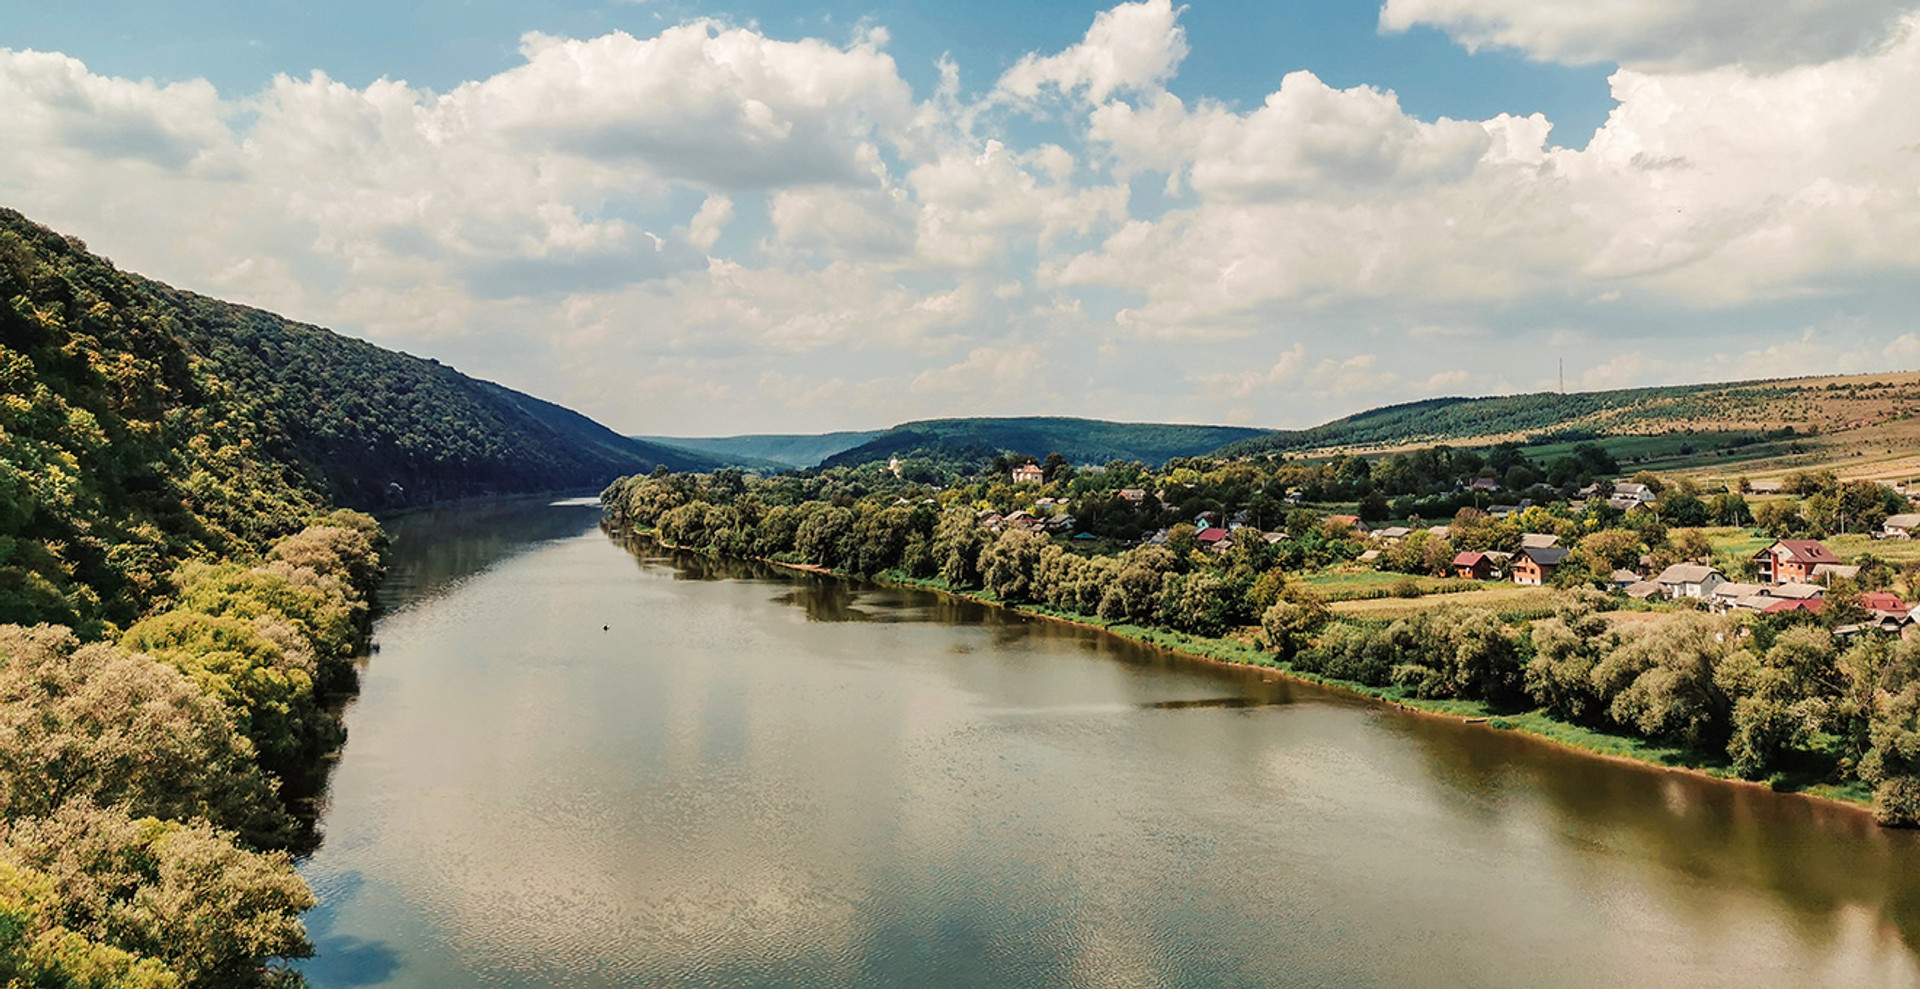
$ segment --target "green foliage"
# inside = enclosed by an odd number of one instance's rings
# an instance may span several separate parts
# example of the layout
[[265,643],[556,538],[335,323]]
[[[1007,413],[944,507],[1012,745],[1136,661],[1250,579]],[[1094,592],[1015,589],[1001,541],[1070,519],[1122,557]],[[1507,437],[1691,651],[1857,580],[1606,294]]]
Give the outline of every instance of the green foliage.
[[[204,824],[141,819],[76,800],[47,817],[16,820],[0,827],[0,916],[4,916],[8,877],[31,908],[14,912],[15,937],[27,945],[11,962],[37,964],[33,948],[51,935],[64,941],[68,958],[93,967],[96,985],[166,985],[168,973],[189,989],[245,989],[282,983],[281,972],[262,964],[263,960],[307,958],[312,950],[298,916],[315,902],[284,852],[253,852],[236,845],[233,835]],[[128,964],[132,958],[151,958],[156,964]]]
[[837,452],[820,462],[822,469],[888,461],[894,457],[946,468],[946,472],[972,474],[999,453],[1010,452],[1035,460],[1057,452],[1073,463],[1105,464],[1111,461],[1143,461],[1155,465],[1175,458],[1197,456],[1229,443],[1262,435],[1262,430],[1238,427],[1122,423],[1057,417],[943,419],[909,422],[889,429],[856,446]]
[[0,818],[46,816],[72,799],[120,806],[135,814],[172,819],[208,818],[239,831],[251,845],[284,844],[293,826],[277,797],[274,784],[255,763],[253,746],[236,732],[226,707],[171,667],[105,644],[80,645],[68,630],[54,627],[0,626]]

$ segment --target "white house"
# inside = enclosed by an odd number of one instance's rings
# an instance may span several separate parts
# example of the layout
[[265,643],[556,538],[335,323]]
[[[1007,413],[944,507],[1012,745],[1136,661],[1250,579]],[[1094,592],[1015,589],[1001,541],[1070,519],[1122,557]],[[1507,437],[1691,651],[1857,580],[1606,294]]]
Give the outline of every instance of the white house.
[[1676,564],[1669,567],[1653,580],[1665,590],[1669,598],[1687,597],[1697,599],[1704,599],[1711,595],[1716,586],[1726,581],[1725,575],[1713,567],[1697,564]]

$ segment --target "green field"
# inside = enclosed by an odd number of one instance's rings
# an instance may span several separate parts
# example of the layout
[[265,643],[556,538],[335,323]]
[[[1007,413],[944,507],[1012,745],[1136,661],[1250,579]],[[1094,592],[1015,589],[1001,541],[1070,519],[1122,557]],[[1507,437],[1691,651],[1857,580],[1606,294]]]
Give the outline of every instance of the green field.
[[1324,594],[1330,602],[1349,601],[1385,597],[1404,581],[1413,581],[1423,595],[1445,595],[1470,590],[1476,586],[1476,582],[1447,578],[1415,576],[1383,571],[1365,570],[1361,571],[1332,571],[1302,576],[1301,582]]

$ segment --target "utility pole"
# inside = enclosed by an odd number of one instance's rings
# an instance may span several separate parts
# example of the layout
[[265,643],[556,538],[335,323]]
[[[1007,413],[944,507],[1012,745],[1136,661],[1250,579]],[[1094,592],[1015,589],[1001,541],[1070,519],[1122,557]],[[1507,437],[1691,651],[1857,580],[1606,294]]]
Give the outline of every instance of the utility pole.
[[1563,397],[1566,393],[1564,371],[1564,358],[1559,358],[1559,390]]

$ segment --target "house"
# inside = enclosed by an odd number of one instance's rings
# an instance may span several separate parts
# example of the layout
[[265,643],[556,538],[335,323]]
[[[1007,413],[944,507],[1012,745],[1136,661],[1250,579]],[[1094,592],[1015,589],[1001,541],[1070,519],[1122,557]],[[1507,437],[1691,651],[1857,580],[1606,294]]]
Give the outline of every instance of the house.
[[1526,533],[1521,535],[1521,546],[1523,550],[1529,548],[1544,548],[1557,547],[1559,542],[1559,536],[1550,534]]
[[1387,542],[1396,542],[1410,535],[1412,531],[1409,527],[1396,526],[1376,530],[1374,535]]
[[1213,527],[1198,531],[1196,535],[1196,541],[1203,546],[1210,548],[1218,548],[1223,543],[1230,545],[1230,532],[1223,528]]
[[1886,519],[1880,532],[1876,534],[1876,538],[1895,539],[1912,539],[1915,530],[1920,530],[1920,514],[1895,514]]
[[1741,602],[1761,596],[1764,588],[1759,584],[1729,581],[1723,581],[1714,586],[1707,596],[1710,605],[1715,612],[1724,613],[1743,606]]
[[1824,584],[1829,583],[1834,579],[1845,579],[1850,580],[1858,578],[1861,567],[1853,565],[1829,564],[1819,564],[1814,567],[1814,581]]
[[1043,470],[1037,464],[1026,464],[1011,469],[1011,481],[1016,484],[1025,483],[1043,483],[1045,475]]
[[1815,579],[1814,568],[1822,564],[1839,565],[1842,561],[1818,540],[1806,539],[1777,540],[1754,556],[1761,582],[1772,584],[1807,582]]
[[1861,607],[1874,617],[1895,616],[1904,616],[1912,609],[1896,595],[1889,592],[1880,591],[1860,594],[1858,601]]
[[1648,485],[1631,482],[1620,482],[1614,486],[1613,492],[1608,498],[1608,504],[1614,509],[1625,512],[1651,505],[1655,498],[1654,493]]
[[1634,584],[1642,582],[1641,576],[1633,571],[1624,569],[1616,569],[1610,576],[1609,581],[1614,589],[1624,589]]
[[1817,585],[1800,583],[1769,586],[1763,589],[1762,596],[1778,600],[1818,600],[1824,598],[1824,589]]
[[1327,522],[1337,526],[1346,526],[1358,533],[1368,532],[1368,526],[1356,515],[1341,514],[1328,516]]
[[1784,490],[1784,482],[1780,480],[1757,480],[1748,482],[1747,487],[1748,492],[1755,494],[1778,494]]
[[1279,531],[1265,533],[1264,538],[1269,545],[1276,544],[1286,538],[1286,533]]
[[1553,572],[1568,556],[1567,549],[1551,546],[1539,547],[1523,547],[1514,559],[1512,570],[1514,583],[1533,586],[1544,585],[1551,577]]
[[1428,528],[1427,533],[1432,538],[1451,539],[1451,525],[1436,525]]
[[1628,499],[1639,504],[1651,504],[1655,499],[1655,494],[1649,485],[1632,482],[1619,482],[1613,486],[1612,499]]
[[1467,551],[1457,554],[1451,564],[1457,578],[1469,580],[1487,580],[1492,572],[1492,563],[1484,553]]
[[1625,588],[1625,594],[1630,598],[1637,600],[1645,600],[1665,594],[1665,589],[1655,581],[1641,581]]
[[1126,488],[1118,491],[1117,496],[1121,499],[1134,504],[1143,504],[1147,497],[1147,493],[1144,489],[1134,488]]
[[1291,490],[1283,498],[1288,504],[1297,506],[1303,503],[1304,499],[1303,493],[1298,490]]
[[1487,477],[1473,479],[1469,489],[1474,493],[1490,493],[1500,491],[1501,485],[1497,479]]
[[1817,599],[1799,600],[1781,599],[1762,609],[1762,614],[1779,614],[1803,611],[1817,614],[1824,609],[1824,601]]
[[1674,564],[1653,579],[1665,589],[1669,598],[1682,598],[1706,599],[1711,595],[1715,587],[1726,580],[1725,576],[1716,569],[1709,566],[1697,564]]
[[1221,527],[1221,515],[1217,512],[1202,512],[1194,518],[1192,523],[1195,529],[1199,531]]
[[1369,563],[1376,561],[1381,555],[1380,550],[1367,550],[1361,554],[1357,559],[1358,562]]

